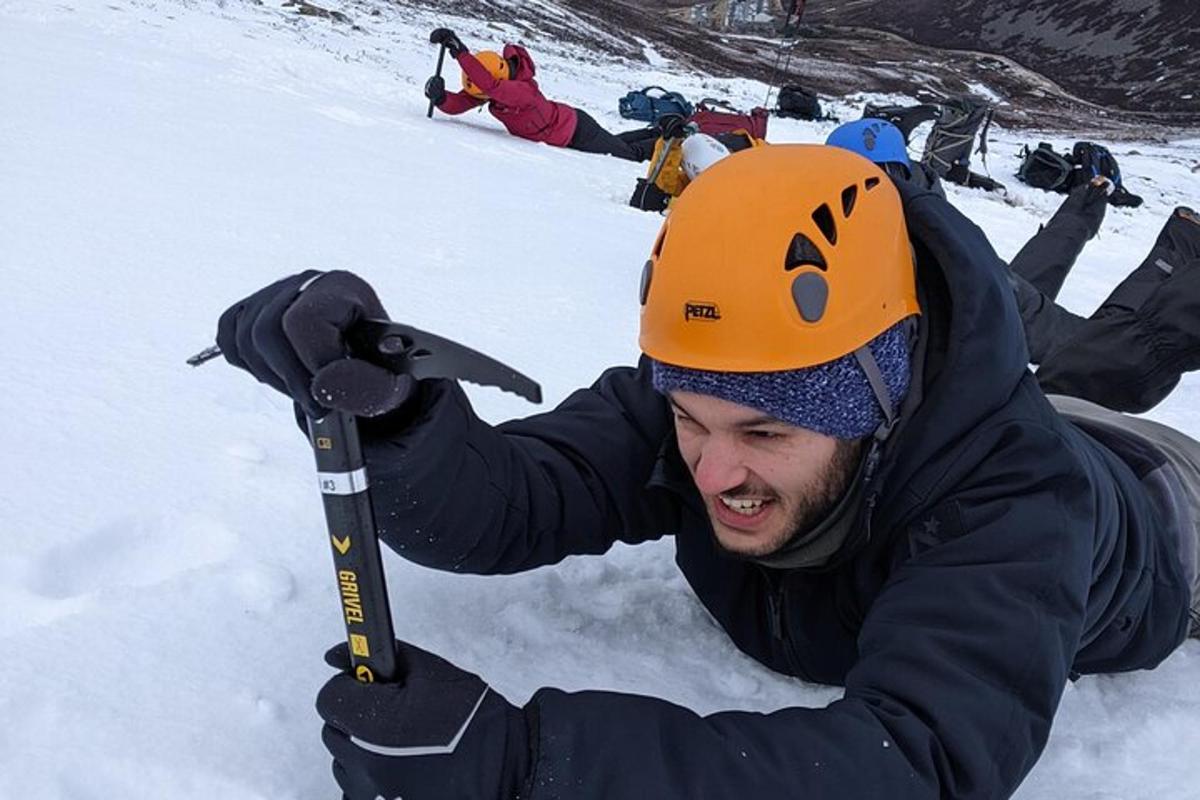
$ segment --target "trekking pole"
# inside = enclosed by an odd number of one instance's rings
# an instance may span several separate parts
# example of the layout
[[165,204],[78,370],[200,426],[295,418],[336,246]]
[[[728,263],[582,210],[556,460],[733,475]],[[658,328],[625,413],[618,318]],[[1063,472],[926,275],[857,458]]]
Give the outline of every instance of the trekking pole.
[[[313,448],[354,677],[363,683],[399,681],[404,674],[394,647],[395,638],[377,532],[371,504],[370,488],[355,415],[334,411],[319,419],[308,418],[309,437]],[[348,336],[353,354],[398,374],[407,374],[418,380],[425,378],[454,378],[513,392],[535,404],[542,402],[541,387],[526,376],[485,355],[450,340],[404,325],[384,320],[362,320],[353,327]],[[188,359],[189,365],[198,366],[221,355],[220,347],[211,346]]]
[[777,53],[763,106],[769,108],[771,95],[774,90],[774,85],[780,72],[780,65],[786,49],[787,60],[783,67],[783,71],[785,75],[790,66],[792,52],[796,44],[796,36],[793,36],[791,43],[787,45],[787,30],[792,15],[799,8],[801,12],[797,14],[797,25],[799,23],[803,8],[803,3],[796,2],[786,11],[781,33],[780,48]]
[[[435,73],[435,77],[440,77],[442,71],[446,49],[446,45],[442,44],[439,51]],[[430,120],[433,116],[435,105],[432,99],[430,99],[427,116]]]

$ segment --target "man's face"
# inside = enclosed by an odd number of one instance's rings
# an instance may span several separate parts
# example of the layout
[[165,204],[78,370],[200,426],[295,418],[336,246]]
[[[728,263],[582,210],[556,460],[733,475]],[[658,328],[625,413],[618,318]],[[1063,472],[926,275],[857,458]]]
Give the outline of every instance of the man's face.
[[719,544],[730,553],[751,557],[772,554],[799,533],[809,530],[829,512],[852,480],[861,450],[861,442],[840,440],[785,423],[756,410],[710,396],[678,391],[670,393],[680,451],[706,506]]

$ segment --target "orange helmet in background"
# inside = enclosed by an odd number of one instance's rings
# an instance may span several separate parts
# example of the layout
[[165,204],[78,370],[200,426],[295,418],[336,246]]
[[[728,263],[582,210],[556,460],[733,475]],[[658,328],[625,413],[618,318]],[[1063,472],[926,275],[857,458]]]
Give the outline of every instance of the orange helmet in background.
[[899,194],[885,173],[867,159],[842,149],[820,145],[771,145],[737,152],[707,168],[671,206],[642,277],[640,349],[655,360],[685,368],[721,372],[774,372],[820,365],[855,352],[905,318],[919,313],[913,259]]
[[[481,51],[474,54],[476,59],[485,67],[492,76],[498,80],[511,79],[509,62],[501,54],[494,51]],[[472,82],[464,70],[461,77],[463,91],[478,99],[484,100],[488,99],[487,94]]]

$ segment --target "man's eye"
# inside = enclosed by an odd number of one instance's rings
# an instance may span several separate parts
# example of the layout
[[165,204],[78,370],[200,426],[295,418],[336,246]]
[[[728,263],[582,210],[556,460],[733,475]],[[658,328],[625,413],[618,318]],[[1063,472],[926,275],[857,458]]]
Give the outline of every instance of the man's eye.
[[747,432],[752,438],[769,440],[778,438],[782,435],[774,431],[764,430],[754,430]]

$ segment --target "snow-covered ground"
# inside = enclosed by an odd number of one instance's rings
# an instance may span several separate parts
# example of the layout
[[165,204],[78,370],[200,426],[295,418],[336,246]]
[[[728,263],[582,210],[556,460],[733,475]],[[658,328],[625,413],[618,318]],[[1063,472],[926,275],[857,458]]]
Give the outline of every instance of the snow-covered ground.
[[[653,67],[603,61],[509,26],[487,26],[395,5],[374,16],[352,5],[357,28],[299,16],[276,0],[0,0],[0,261],[4,490],[0,495],[0,798],[18,800],[144,798],[316,798],[335,794],[311,701],[329,673],[319,655],[342,634],[311,456],[283,398],[220,363],[193,371],[183,359],[210,342],[221,309],[272,279],[311,266],[354,269],[375,284],[393,316],[485,350],[541,380],[551,405],[610,365],[636,358],[637,278],[661,218],[625,206],[641,166],[518,141],[485,114],[427,120],[421,88],[436,55],[425,37],[435,23],[450,22],[471,45],[520,36],[533,48],[546,94],[584,107],[612,129],[629,127],[615,116],[616,99],[630,88],[661,82],[694,97],[717,94],[748,106],[766,95],[762,84],[682,74],[655,53]],[[437,574],[385,556],[398,634],[479,672],[518,703],[543,684],[655,694],[702,711],[826,704],[839,690],[783,679],[738,653],[691,596],[664,541],[508,578]],[[1018,794],[1021,799],[1200,798],[1200,644],[1192,641],[1154,672],[1084,679],[1068,688],[1046,753]],[[1065,288],[1065,303],[1087,313],[1142,256],[1172,206],[1197,202],[1199,141],[1116,148],[1131,188],[1148,199],[1139,211],[1115,209]],[[1059,201],[1009,180],[1018,146],[1039,136],[993,129],[992,172],[1013,187],[1009,199],[951,188],[953,199],[1010,257]],[[1152,416],[1200,436],[1200,380],[1190,376]],[[508,394],[470,387],[481,414],[494,422],[533,410]],[[833,124],[771,121],[774,141],[821,141]],[[846,119],[856,115],[857,101],[832,104]]]

